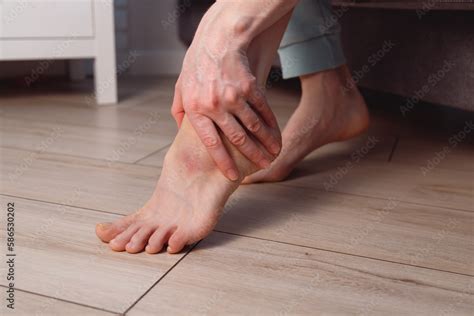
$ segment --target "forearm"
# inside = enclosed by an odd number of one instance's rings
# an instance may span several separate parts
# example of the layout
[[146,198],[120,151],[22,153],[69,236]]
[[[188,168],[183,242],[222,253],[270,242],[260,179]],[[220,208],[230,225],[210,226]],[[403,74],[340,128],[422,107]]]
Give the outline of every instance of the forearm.
[[298,2],[298,0],[218,0],[209,10],[203,18],[196,34],[197,38],[207,37],[212,39],[212,41],[206,41],[206,43],[214,42],[219,49],[232,47],[246,49],[252,40],[287,14],[292,11]]

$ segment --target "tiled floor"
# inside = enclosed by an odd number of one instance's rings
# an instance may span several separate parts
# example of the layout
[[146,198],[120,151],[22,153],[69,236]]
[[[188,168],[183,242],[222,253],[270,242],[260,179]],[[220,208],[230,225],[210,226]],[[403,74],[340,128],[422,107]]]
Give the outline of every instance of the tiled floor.
[[[188,315],[201,314],[306,315],[329,314],[472,315],[474,308],[474,213],[473,201],[474,171],[474,146],[470,129],[457,143],[451,138],[460,134],[468,117],[451,123],[450,128],[437,128],[394,117],[382,104],[376,104],[371,127],[366,134],[350,141],[328,145],[308,156],[285,183],[242,186],[228,202],[222,219],[211,236],[178,255],[140,253],[136,255],[112,252],[94,236],[94,224],[99,221],[112,220],[139,208],[152,191],[160,172],[164,155],[176,132],[176,127],[169,113],[173,78],[128,79],[121,83],[121,104],[98,107],[88,104],[90,83],[47,85],[27,93],[3,91],[0,97],[0,152],[1,250],[6,248],[6,204],[15,202],[16,248],[16,309],[12,314],[2,297],[1,315],[26,315]],[[298,101],[298,94],[281,88],[271,88],[269,98],[281,124],[285,123]],[[7,266],[2,262],[0,286],[5,296]]]

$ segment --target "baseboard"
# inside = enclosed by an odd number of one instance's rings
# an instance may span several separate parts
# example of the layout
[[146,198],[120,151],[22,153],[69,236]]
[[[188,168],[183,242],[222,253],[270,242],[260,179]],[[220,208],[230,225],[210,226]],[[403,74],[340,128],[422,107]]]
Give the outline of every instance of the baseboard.
[[130,67],[129,73],[133,75],[178,75],[180,72],[185,54],[185,50],[166,50],[144,51],[137,51],[135,52],[136,59]]

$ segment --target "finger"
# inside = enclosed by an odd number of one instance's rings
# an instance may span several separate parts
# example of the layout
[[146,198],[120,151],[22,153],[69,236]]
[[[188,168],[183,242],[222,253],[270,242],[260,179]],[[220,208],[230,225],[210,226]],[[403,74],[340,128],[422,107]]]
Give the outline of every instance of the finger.
[[178,126],[178,128],[180,127],[185,113],[182,101],[181,94],[180,90],[178,85],[176,85],[175,90],[174,97],[171,109],[172,116],[173,116]]
[[232,181],[238,180],[240,176],[237,168],[232,158],[227,151],[216,129],[212,120],[203,115],[195,113],[188,113],[189,120],[201,140],[205,146],[209,154],[223,174]]
[[276,118],[269,105],[262,89],[260,89],[256,84],[251,87],[248,97],[247,95],[247,100],[249,103],[259,114],[262,117],[266,124],[272,128],[278,128],[278,124]]
[[221,120],[215,121],[230,142],[232,144],[246,157],[256,165],[262,168],[266,168],[270,165],[270,161],[265,155],[263,148],[259,147],[255,142],[246,132],[241,125],[235,118],[232,114],[226,113]]
[[279,154],[281,147],[281,137],[278,137],[275,132],[270,129],[246,102],[242,100],[242,103],[238,110],[235,114],[246,128],[263,144],[267,151],[275,155]]

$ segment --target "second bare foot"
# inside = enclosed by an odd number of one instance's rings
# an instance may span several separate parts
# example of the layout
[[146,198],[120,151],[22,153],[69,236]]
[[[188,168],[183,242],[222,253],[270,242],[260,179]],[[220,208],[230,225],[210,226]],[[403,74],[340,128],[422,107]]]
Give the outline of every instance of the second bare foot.
[[314,150],[328,143],[345,140],[357,136],[367,129],[369,122],[369,114],[364,100],[357,88],[352,82],[349,71],[345,65],[338,68],[306,76],[301,79],[303,93],[300,103],[288,122],[282,134],[282,140],[283,146],[280,154],[267,169],[261,170],[245,178],[243,183],[269,182],[275,182],[284,180],[301,160]]

